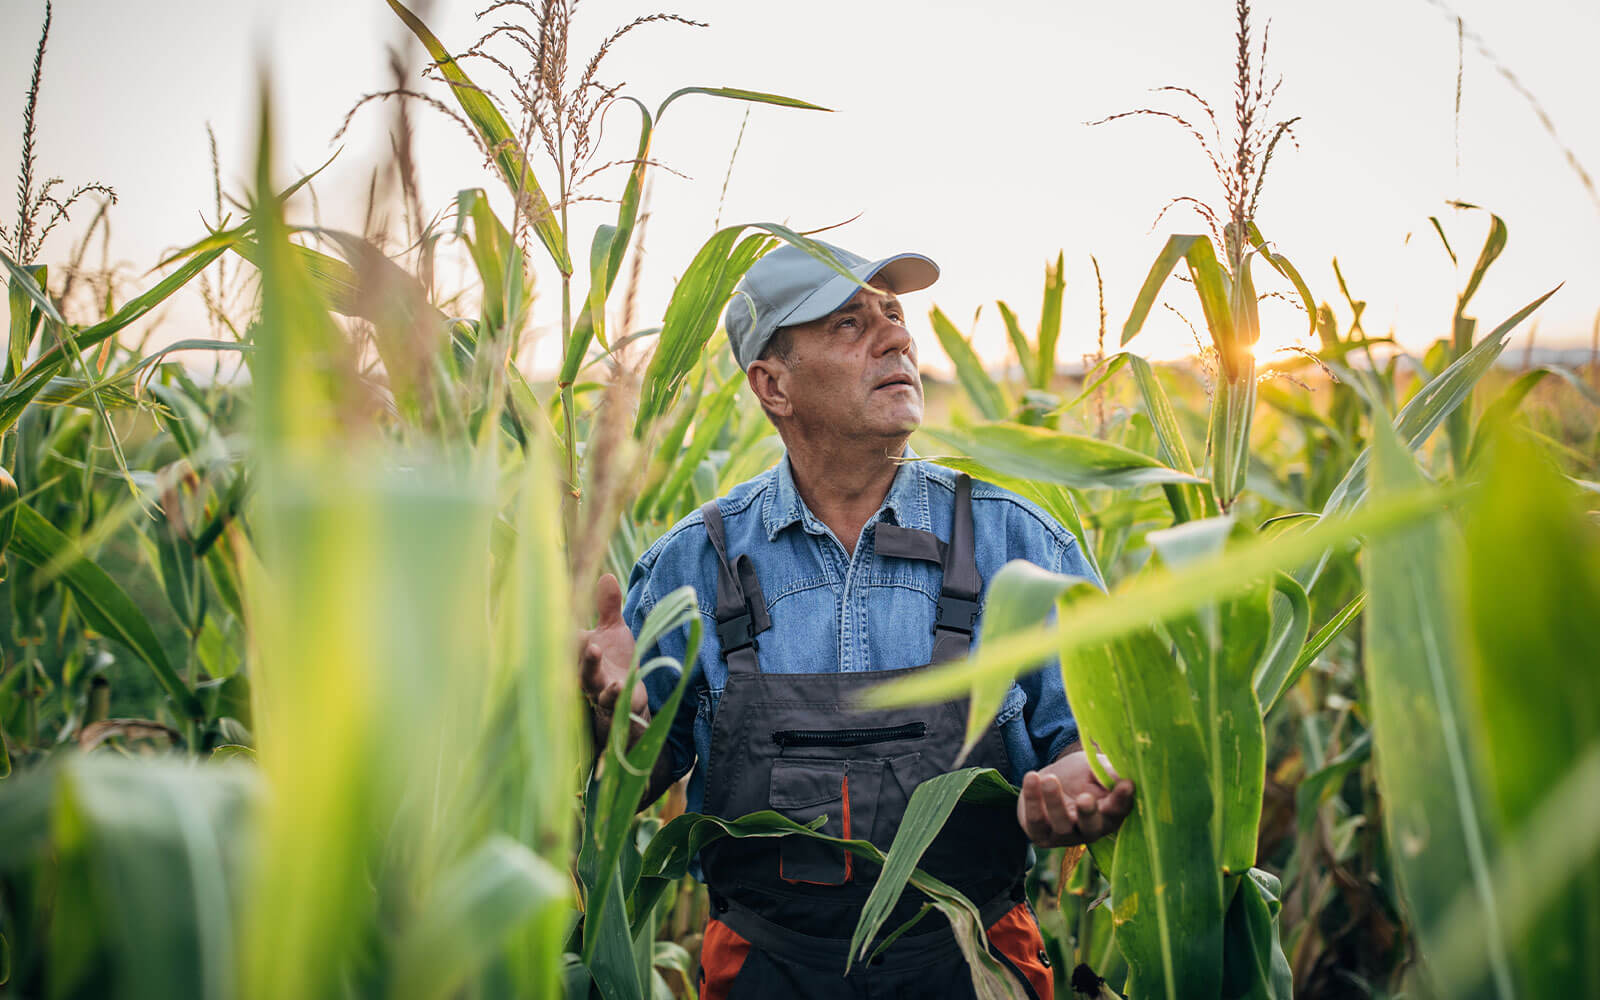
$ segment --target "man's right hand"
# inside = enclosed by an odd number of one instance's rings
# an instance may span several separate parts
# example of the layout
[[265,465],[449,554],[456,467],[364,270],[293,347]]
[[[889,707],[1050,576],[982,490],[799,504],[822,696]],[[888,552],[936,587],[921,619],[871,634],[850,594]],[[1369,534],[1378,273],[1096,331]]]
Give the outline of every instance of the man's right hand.
[[[622,617],[623,596],[617,578],[608,572],[599,579],[596,592],[597,624],[594,629],[579,631],[581,680],[586,700],[590,706],[596,750],[604,746],[609,736],[613,715],[635,651],[634,636]],[[649,720],[648,698],[643,683],[636,683],[631,693],[629,745],[642,734]]]

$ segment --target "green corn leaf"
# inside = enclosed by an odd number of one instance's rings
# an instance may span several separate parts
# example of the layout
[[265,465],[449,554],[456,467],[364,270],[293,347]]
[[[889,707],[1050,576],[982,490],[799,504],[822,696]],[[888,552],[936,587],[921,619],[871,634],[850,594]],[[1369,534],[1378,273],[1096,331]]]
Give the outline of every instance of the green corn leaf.
[[[1509,333],[1555,293],[1559,285],[1516,312],[1438,375],[1424,384],[1394,419],[1394,429],[1408,448],[1415,450],[1463,400],[1491,366],[1502,350]],[[1323,510],[1324,515],[1347,511],[1359,503],[1366,494],[1365,478],[1371,449],[1358,456],[1338,485],[1333,490]]]
[[[1194,474],[1195,469],[1170,400],[1150,364],[1143,358],[1128,351],[1116,356],[1124,360],[1133,373],[1147,412],[1160,444],[1162,457],[1168,466],[1185,473]],[[1178,523],[1210,517],[1214,504],[1208,484],[1173,484],[1166,487]]]
[[1508,229],[1502,218],[1491,213],[1490,218],[1490,228],[1466,285],[1458,298],[1456,315],[1463,316],[1468,303],[1480,286],[1489,268],[1505,249],[1508,239]]
[[[656,350],[644,376],[634,434],[640,440],[652,423],[668,410],[685,376],[698,363],[739,281],[758,258],[782,241],[794,245],[866,288],[824,246],[784,226],[768,223],[736,224],[718,231],[705,243],[679,281],[668,304]],[[739,238],[748,228],[759,231]]]
[[225,246],[208,250],[188,260],[182,267],[150,289],[126,303],[117,313],[108,319],[76,332],[71,340],[75,347],[70,355],[62,342],[47,347],[17,378],[0,387],[0,432],[10,428],[33,399],[48,383],[78,357],[78,353],[100,343],[147,314],[174,292],[185,285],[225,252]]
[[[1466,655],[1458,594],[1461,577],[1460,539],[1438,515],[1384,538],[1368,541],[1362,570],[1369,601],[1366,617],[1368,697],[1387,840],[1425,959],[1436,942],[1437,925],[1459,885],[1470,885],[1479,906],[1489,915],[1499,911],[1498,892],[1489,866],[1494,844],[1484,820],[1484,795],[1475,778],[1471,756],[1474,739],[1456,678]],[[1381,420],[1375,425],[1374,500],[1415,489],[1423,480],[1401,438]],[[1491,915],[1480,946],[1488,953],[1493,983],[1480,992],[1458,996],[1515,997],[1504,939]]]
[[455,996],[463,984],[512,932],[544,911],[566,908],[569,884],[562,871],[517,842],[502,836],[493,836],[437,879],[427,900],[418,909],[419,918],[405,929],[395,949],[396,962],[392,978],[398,1000],[426,1000]]
[[1064,485],[1079,489],[1096,487],[1122,489],[1166,483],[1199,483],[1198,477],[1168,467],[1146,454],[1100,439],[1009,423],[987,423],[956,430],[927,429],[923,432],[935,441],[1004,475]]
[[[1525,435],[1505,428],[1487,443],[1483,464],[1484,491],[1467,510],[1465,541],[1467,558],[1465,618],[1477,653],[1463,663],[1467,696],[1477,722],[1473,749],[1481,767],[1489,814],[1502,842],[1521,842],[1538,835],[1531,821],[1553,801],[1552,784],[1600,744],[1600,688],[1591,682],[1600,659],[1600,634],[1580,624],[1600,616],[1600,528],[1585,515],[1588,505],[1564,480],[1547,455]],[[1600,961],[1591,944],[1600,937],[1600,856],[1591,854],[1586,863],[1571,864],[1560,888],[1535,907],[1525,927],[1508,933],[1521,986],[1528,997],[1600,995]],[[1527,858],[1511,854],[1513,887],[1522,881]],[[1379,733],[1379,756],[1389,752]],[[1496,873],[1492,884],[1507,886]],[[1575,672],[1587,680],[1573,684]]]
[[1244,1000],[1294,1000],[1292,973],[1280,942],[1281,885],[1278,878],[1263,870],[1253,868],[1235,879],[1231,899],[1225,919],[1222,996]]
[[388,0],[389,6],[424,47],[450,86],[453,95],[480,137],[513,197],[525,205],[523,211],[560,272],[569,276],[573,269],[559,218],[539,184],[515,134],[493,102],[460,67],[455,58],[423,22],[399,0]]
[[[21,265],[4,252],[0,250],[0,264],[3,264],[9,276],[8,286],[12,300],[12,329],[14,337],[17,332],[17,314],[31,308],[37,308],[43,317],[64,327],[66,322],[49,298],[41,283],[47,272],[43,267]],[[14,357],[18,346],[14,341],[9,348]],[[18,298],[32,303],[31,307],[18,303]]]
[[[1485,912],[1473,885],[1463,886],[1445,916],[1433,947],[1435,976],[1441,996],[1469,996],[1472,985],[1494,971],[1496,954],[1482,947],[1485,935],[1500,927],[1509,939],[1522,940],[1548,923],[1550,908],[1558,907],[1576,891],[1584,893],[1592,907],[1594,887],[1585,871],[1600,851],[1600,798],[1593,791],[1600,783],[1600,745],[1591,745],[1585,754],[1548,782],[1549,793],[1515,838],[1506,844],[1494,869],[1493,882],[1500,887],[1501,910]],[[1593,982],[1593,909],[1581,923],[1561,928],[1557,936],[1528,949],[1527,957],[1550,955],[1580,940],[1584,950],[1562,954],[1556,971],[1563,985]],[[1573,958],[1588,961],[1587,972],[1573,969]],[[1546,974],[1538,977],[1545,982],[1558,977]],[[1574,886],[1575,875],[1583,885]]]
[[26,355],[42,318],[59,315],[43,290],[47,286],[48,274],[45,266],[18,266],[8,257],[0,253],[10,274],[8,282],[9,338],[7,371],[13,373],[21,371],[26,361]]
[[1256,401],[1256,387],[1253,364],[1244,361],[1239,379],[1221,377],[1217,381],[1212,403],[1208,445],[1212,460],[1211,484],[1217,504],[1227,511],[1243,489],[1250,460],[1249,439]]
[[[868,841],[842,840],[824,835],[771,811],[761,811],[733,820],[696,814],[684,814],[662,828],[647,848],[641,870],[640,887],[632,902],[636,913],[653,906],[667,888],[686,873],[689,862],[702,847],[724,836],[744,837],[803,836],[831,843],[883,867],[888,857]],[[928,897],[951,924],[957,944],[968,963],[974,991],[983,1000],[1024,1000],[1023,986],[989,953],[978,908],[953,888],[915,868],[905,881]],[[999,789],[994,779],[974,781],[971,792],[992,802]],[[818,817],[813,823],[820,825],[827,817]]]
[[[1186,680],[1166,648],[1149,629],[1138,629],[1105,644],[1062,643],[1061,659],[1066,691],[1084,735],[1109,758],[1118,775],[1133,780],[1135,805],[1117,833],[1111,872],[1111,904],[1119,950],[1128,961],[1137,996],[1166,998],[1217,995],[1221,984],[1223,899],[1212,830],[1213,801],[1209,783],[1194,778],[1207,772],[1207,757]],[[1067,594],[1067,608],[1094,600]]]
[[930,322],[941,345],[955,366],[961,384],[983,418],[990,420],[1001,420],[1010,412],[1011,404],[1004,392],[987,373],[969,342],[943,312],[936,305],[930,312]]
[[1054,263],[1046,268],[1038,341],[1038,357],[1033,369],[1034,375],[1033,385],[1040,389],[1048,389],[1055,370],[1056,353],[1060,332],[1065,283],[1064,264],[1064,251]]
[[1316,336],[1319,311],[1317,303],[1307,284],[1292,263],[1285,257],[1270,250],[1256,223],[1252,221],[1247,223],[1247,231],[1250,243],[1279,274],[1291,282],[1307,315],[1309,326],[1308,335]]
[[1008,304],[1003,301],[997,301],[997,307],[1023,374],[1024,381],[1030,385],[1038,385],[1034,352],[1021,328],[1019,320]]
[[1272,699],[1263,701],[1263,714],[1268,715],[1328,645],[1347,627],[1359,617],[1366,604],[1366,594],[1361,592],[1327,623],[1306,643]]
[[100,381],[90,382],[80,378],[54,377],[44,383],[32,402],[46,406],[73,406],[95,410],[94,399],[98,398],[102,406],[110,408],[131,408],[139,406],[139,400],[125,389],[110,381]]
[[805,110],[831,111],[832,109],[798,99],[770,93],[735,88],[692,86],[678,89],[668,96],[659,107],[656,117],[658,123],[668,106],[681,97],[693,94],[710,96],[755,103],[760,103]]
[[731,298],[735,286],[752,264],[776,243],[769,236],[755,234],[739,239],[743,226],[723,228],[704,244],[675,287],[668,305],[658,345],[645,374],[635,426],[635,438],[642,438],[647,428],[669,408],[685,375],[693,368],[715,330],[724,304]]
[[1435,512],[1453,494],[1434,488],[1401,492],[1342,517],[1322,520],[1306,532],[1284,537],[1253,538],[1217,556],[1200,559],[1180,570],[1143,574],[1105,595],[1082,597],[1059,613],[1056,625],[1031,628],[993,642],[983,642],[973,656],[955,663],[937,666],[912,677],[877,686],[862,698],[863,704],[880,707],[933,703],[961,695],[980,679],[998,674],[1013,677],[1057,652],[1069,655],[1080,646],[1101,644],[1253,588],[1259,580],[1299,565],[1328,549],[1344,545],[1359,537],[1370,540],[1399,530]]
[[[1050,615],[1060,594],[1069,587],[1082,581],[1078,578],[1054,573],[1022,560],[1012,560],[1004,565],[991,580],[985,593],[983,633],[986,639],[999,639],[1036,624]],[[987,677],[971,689],[967,727],[958,762],[964,761],[995,719],[1011,686],[1011,678]]]
[[1586,383],[1576,372],[1561,366],[1545,365],[1523,372],[1489,404],[1475,426],[1466,460],[1466,467],[1471,469],[1483,452],[1486,437],[1508,421],[1532,389],[1547,377],[1553,375],[1563,380],[1591,405],[1600,407],[1600,393]]
[[[699,649],[701,620],[693,588],[685,586],[671,592],[655,605],[636,639],[635,655],[617,701],[602,772],[587,797],[594,822],[586,832],[584,850],[589,863],[583,865],[591,891],[607,883],[622,851],[635,809],[642,797],[690,679]],[[688,642],[677,685],[653,716],[642,736],[629,748],[631,692],[640,679],[642,654],[656,646],[661,636],[687,624]],[[608,886],[591,897],[591,909],[584,925],[583,960],[592,966],[597,950],[607,933],[607,910],[613,895]],[[625,920],[625,914],[615,913],[612,918]]]
[[883,927],[923,854],[942,828],[957,804],[964,800],[976,802],[1015,801],[1018,791],[993,769],[965,768],[931,778],[919,785],[913,793],[877,880],[864,906],[851,938],[849,954],[851,964],[864,958]]
[[1278,700],[1291,682],[1291,677],[1305,647],[1310,625],[1311,609],[1307,592],[1291,575],[1281,573],[1274,575],[1273,590],[1283,601],[1273,600],[1271,631],[1267,650],[1256,673],[1254,683],[1256,695],[1265,715]]
[[1304,838],[1312,835],[1322,804],[1338,791],[1345,777],[1369,761],[1372,754],[1371,730],[1362,733],[1332,759],[1304,777],[1296,788],[1296,816],[1299,835]]
[[[515,336],[531,306],[533,291],[530,271],[526,269],[522,252],[515,244],[509,231],[493,212],[485,192],[480,187],[458,191],[456,237],[466,243],[482,285],[482,318],[492,336],[509,340]],[[471,220],[470,236],[466,225]]]
[[610,288],[608,273],[611,252],[617,237],[616,226],[600,225],[595,229],[590,254],[590,289],[584,301],[584,311],[578,316],[565,346],[561,371],[558,377],[558,384],[570,384],[575,378],[592,339],[598,339],[602,347],[609,351],[604,322],[605,304]]
[[1068,488],[1059,484],[1007,475],[970,458],[946,456],[937,460],[942,465],[969,474],[975,479],[991,483],[1018,494],[1036,504],[1073,535],[1081,552],[1099,580],[1105,579],[1096,559],[1094,551],[1072,495]]
[[97,631],[120,642],[146,663],[170,698],[178,714],[185,719],[203,719],[204,709],[195,694],[186,686],[168,660],[165,651],[142,611],[109,575],[75,547],[74,543],[26,504],[18,506],[15,535],[9,551],[34,567],[59,566],[59,581],[72,592],[87,623]]
[[[1269,632],[1268,587],[1263,579],[1244,592],[1167,621],[1165,627],[1184,664],[1183,674],[1192,692],[1201,743],[1205,753],[1212,801],[1211,832],[1224,874],[1241,874],[1254,865],[1265,773],[1265,733],[1252,679],[1262,660]],[[1146,538],[1166,565],[1176,568],[1221,556],[1232,524],[1229,518],[1213,518],[1151,533]]]
[[650,516],[659,519],[665,517],[691,477],[705,459],[733,414],[739,389],[744,385],[743,377],[731,376],[702,406],[696,408],[694,437],[688,448],[674,454],[671,471],[657,496]]
[[701,95],[803,109],[829,110],[808,102],[767,93],[729,88],[687,87],[676,91],[663,101],[653,119],[646,107],[635,98],[623,97],[640,109],[641,129],[635,157],[620,201],[616,226],[600,226],[595,234],[590,263],[591,281],[586,310],[578,316],[566,346],[559,383],[571,383],[581,365],[591,339],[596,339],[609,350],[604,330],[604,306],[615,283],[637,223],[653,134],[668,106],[682,96]]
[[101,754],[69,760],[62,766],[21,774],[0,785],[0,816],[6,816],[7,868],[27,864],[61,887],[53,893],[47,980],[57,987],[124,997],[212,997],[230,994],[238,900],[249,884],[249,823],[262,788],[253,771],[244,767],[197,767],[177,761],[137,761]]
[[1216,259],[1208,237],[1193,235],[1173,235],[1168,241],[1152,266],[1123,328],[1120,343],[1123,347],[1139,332],[1170,274],[1180,261],[1186,261],[1200,299],[1207,327],[1228,371],[1234,371],[1238,354],[1232,323],[1228,277]]

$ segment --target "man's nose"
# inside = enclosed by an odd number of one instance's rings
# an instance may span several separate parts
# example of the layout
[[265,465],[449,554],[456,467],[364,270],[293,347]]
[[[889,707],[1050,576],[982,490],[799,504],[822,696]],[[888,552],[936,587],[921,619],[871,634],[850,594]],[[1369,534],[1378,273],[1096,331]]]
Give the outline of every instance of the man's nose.
[[878,346],[880,354],[904,353],[914,341],[908,330],[902,322],[880,315],[877,320],[880,327]]

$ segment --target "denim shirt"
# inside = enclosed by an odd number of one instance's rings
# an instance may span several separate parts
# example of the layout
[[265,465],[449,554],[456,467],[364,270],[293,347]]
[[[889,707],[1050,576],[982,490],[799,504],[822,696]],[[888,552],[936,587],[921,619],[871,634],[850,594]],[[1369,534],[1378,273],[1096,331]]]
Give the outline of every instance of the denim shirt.
[[[725,523],[729,559],[748,553],[754,565],[773,626],[759,637],[758,668],[768,674],[899,669],[928,663],[932,655],[934,617],[942,579],[938,565],[876,555],[873,526],[881,521],[931,532],[949,542],[957,472],[920,460],[902,464],[880,509],[866,522],[852,554],[802,502],[786,456],[773,468],[739,485],[717,501]],[[685,584],[695,587],[703,632],[696,668],[666,744],[674,778],[694,770],[686,792],[689,811],[702,809],[713,721],[728,675],[715,628],[717,561],[698,510],[677,523],[640,558],[630,577],[623,616],[636,637],[657,600]],[[1006,562],[1020,558],[1052,571],[1098,581],[1072,536],[1038,507],[1005,489],[975,479],[972,494],[977,565],[986,585]],[[1055,661],[1013,683],[996,719],[1012,762],[1012,781],[1056,758],[1078,735]],[[657,711],[679,679],[679,671],[662,666],[644,677],[652,712]],[[688,639],[687,625],[666,635],[646,658],[662,654],[682,663]]]

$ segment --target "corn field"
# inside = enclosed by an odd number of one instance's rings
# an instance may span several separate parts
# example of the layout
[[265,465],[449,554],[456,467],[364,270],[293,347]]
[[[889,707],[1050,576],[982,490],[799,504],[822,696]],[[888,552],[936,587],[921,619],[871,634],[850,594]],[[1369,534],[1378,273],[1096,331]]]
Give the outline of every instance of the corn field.
[[[410,212],[406,238],[335,231],[302,222],[317,177],[282,170],[273,107],[263,80],[248,198],[230,213],[219,193],[205,226],[125,297],[82,263],[98,215],[69,259],[43,260],[43,236],[70,202],[25,160],[20,211],[2,236],[9,333],[0,396],[0,995],[22,998],[691,997],[708,895],[689,871],[694,852],[717,837],[829,837],[771,811],[733,820],[685,813],[681,786],[637,811],[683,686],[631,746],[623,724],[593,753],[574,652],[601,572],[625,575],[651,542],[697,507],[774,464],[784,452],[720,334],[736,282],[764,252],[792,243],[838,266],[812,236],[777,223],[725,226],[696,248],[654,248],[679,279],[662,316],[635,319],[629,295],[653,170],[652,137],[703,102],[732,100],[813,115],[806,100],[734,88],[687,86],[656,102],[601,86],[557,44],[470,60],[399,0],[386,4],[429,54],[428,111],[456,117],[504,186]],[[1134,811],[1114,838],[1041,852],[1027,881],[1061,997],[1600,997],[1600,366],[1510,366],[1505,347],[1555,289],[1512,289],[1527,306],[1480,322],[1472,303],[1511,236],[1491,210],[1463,208],[1431,224],[1468,279],[1437,311],[1452,322],[1420,355],[1365,327],[1359,290],[1264,236],[1255,219],[1268,159],[1293,122],[1269,122],[1242,2],[1237,134],[1216,144],[1223,201],[1166,242],[1134,302],[1103,302],[1101,330],[1066,329],[1063,299],[1095,293],[1086,249],[1045,263],[1039,319],[1000,302],[1012,363],[985,367],[962,328],[934,305],[927,322],[957,377],[931,384],[917,453],[1029,498],[1074,535],[1107,588],[1017,562],[988,582],[984,642],[971,657],[871,693],[884,706],[971,696],[973,741],[1017,676],[1057,659],[1081,731],[1138,790]],[[968,769],[923,783],[887,856],[867,841],[839,842],[885,867],[851,942],[855,961],[870,957],[908,884],[962,937],[982,936],[973,903],[920,873],[916,862],[959,800],[1017,794],[997,772]],[[638,128],[637,151],[608,195],[615,220],[577,233],[566,212],[601,110],[612,129]],[[1140,355],[1142,327],[1162,301],[1195,318],[1199,356],[1159,365]],[[212,330],[161,345],[127,335],[175,294],[203,290]],[[1255,354],[1265,293],[1294,301],[1315,348],[1268,362]],[[688,588],[656,606],[639,641],[687,626],[696,650],[703,619]],[[536,374],[524,363],[536,312],[561,344],[557,370]],[[1016,984],[975,963],[978,996],[1012,997]],[[446,253],[467,261],[465,285],[441,290]],[[535,32],[562,31],[548,4],[526,6]],[[1071,375],[1065,345],[1093,341],[1100,349]],[[71,193],[106,213],[109,190],[93,183]],[[636,658],[628,685],[661,665]]]

